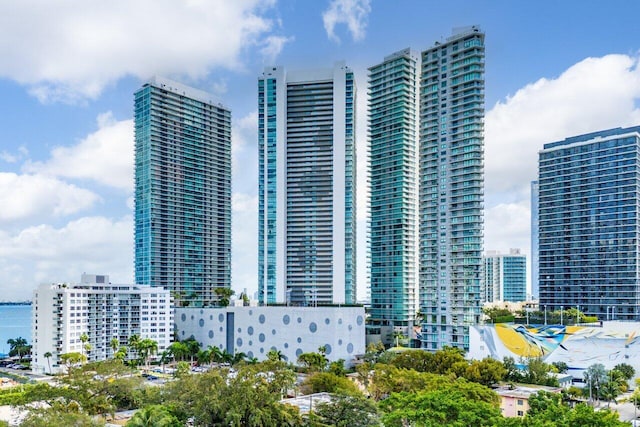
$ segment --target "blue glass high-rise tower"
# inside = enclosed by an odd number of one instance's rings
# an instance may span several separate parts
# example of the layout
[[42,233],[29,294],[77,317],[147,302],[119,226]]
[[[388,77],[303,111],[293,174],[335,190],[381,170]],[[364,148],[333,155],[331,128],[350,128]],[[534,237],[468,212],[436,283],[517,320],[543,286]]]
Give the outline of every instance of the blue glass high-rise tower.
[[230,110],[212,101],[210,95],[165,79],[155,78],[135,93],[135,279],[137,284],[157,286],[172,290],[178,303],[194,305],[214,305],[218,297],[214,292],[217,287],[229,288],[231,272],[231,135]]
[[342,63],[337,63],[333,68],[287,72],[281,67],[267,67],[258,82],[259,207],[258,252],[258,290],[260,304],[281,303],[286,302],[295,305],[311,305],[333,303],[354,303],[356,295],[356,227],[355,84],[353,72]]
[[567,138],[561,141],[545,144],[539,155],[539,280],[540,304],[551,310],[574,308],[601,319],[640,320],[640,255],[639,251],[640,233],[640,126],[628,128],[618,128]]
[[526,256],[520,253],[520,249],[511,249],[509,254],[501,254],[495,251],[488,251],[484,259],[484,264],[482,288],[482,302],[494,302],[498,301],[513,302],[519,302],[526,301],[526,280],[527,276],[526,261]]
[[478,322],[480,315],[480,289],[483,247],[484,151],[484,71],[485,57],[484,34],[476,26],[455,30],[452,36],[422,53],[421,89],[420,171],[420,296],[423,319],[422,334],[422,348],[437,349],[447,346],[468,349],[469,326]]
[[371,300],[370,323],[374,328],[379,328],[382,339],[387,343],[392,343],[393,332],[399,332],[413,339],[413,327],[419,307],[418,302],[418,278],[419,274],[418,255],[418,187],[419,116],[420,56],[408,48],[385,57],[383,62],[369,68],[369,121],[371,184],[371,215],[370,219],[371,241]]

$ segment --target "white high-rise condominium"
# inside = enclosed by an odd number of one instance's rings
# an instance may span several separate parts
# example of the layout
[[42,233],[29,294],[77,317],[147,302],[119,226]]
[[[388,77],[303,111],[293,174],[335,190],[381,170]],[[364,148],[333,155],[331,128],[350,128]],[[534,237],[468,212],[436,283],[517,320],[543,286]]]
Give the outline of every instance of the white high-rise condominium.
[[[136,335],[143,339],[151,339],[157,343],[157,354],[161,353],[171,344],[173,333],[173,306],[170,291],[157,287],[133,285],[111,284],[107,275],[95,275],[83,274],[79,284],[42,284],[34,291],[32,320],[33,354],[32,368],[34,372],[47,373],[54,373],[64,369],[59,355],[76,351],[86,356],[89,361],[105,360],[114,356],[112,345],[117,339],[117,347],[127,345],[130,337]],[[127,357],[131,359],[137,356],[134,351],[129,351]],[[82,336],[86,334],[86,343]]]
[[353,72],[343,63],[336,63],[333,68],[287,72],[281,67],[267,67],[258,82],[259,208],[258,253],[258,280],[259,300],[261,304],[288,303],[295,305],[312,305],[334,303],[354,303],[356,298],[356,196],[355,115],[354,111],[356,93]]
[[484,66],[485,60],[484,33],[474,26],[454,30],[452,36],[422,52],[420,158],[420,295],[423,320],[422,333],[422,348],[435,350],[447,346],[468,349],[469,326],[478,322],[480,315],[480,289],[483,247],[484,146],[483,128],[484,118]]
[[399,332],[414,339],[413,327],[418,309],[418,158],[420,62],[420,56],[408,48],[385,57],[383,62],[369,68],[369,125],[371,176],[371,216],[370,220],[371,236],[371,330],[379,329],[382,340],[387,343],[392,343],[392,332]]

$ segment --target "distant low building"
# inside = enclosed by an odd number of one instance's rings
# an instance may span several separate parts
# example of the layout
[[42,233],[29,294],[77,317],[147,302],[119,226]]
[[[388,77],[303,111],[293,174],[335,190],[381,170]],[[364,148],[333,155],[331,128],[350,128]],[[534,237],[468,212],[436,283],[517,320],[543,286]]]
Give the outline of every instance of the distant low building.
[[553,393],[558,393],[562,390],[561,388],[530,385],[519,385],[496,389],[495,392],[501,397],[500,408],[503,416],[508,417],[523,417],[529,411],[529,400],[530,396],[542,391]]
[[[158,342],[158,353],[162,352],[170,345],[173,332],[173,306],[170,292],[161,288],[136,285],[110,284],[108,275],[93,275],[83,274],[79,284],[42,284],[34,292],[32,322],[32,371],[42,373],[55,373],[61,370],[60,355],[72,352],[78,352],[86,355],[89,361],[105,360],[114,354],[111,344],[112,338],[117,338],[119,346],[126,345],[131,335],[138,335],[142,339],[148,338]],[[84,344],[81,339],[82,334],[87,334],[88,341]],[[45,357],[45,353],[52,353],[49,358]],[[133,357],[135,353],[129,352],[129,357]],[[85,344],[89,344],[89,350],[85,349]]]
[[308,307],[262,306],[260,307],[187,308],[175,308],[175,323],[179,339],[183,340],[193,336],[203,347],[214,346],[233,354],[240,352],[245,353],[249,358],[265,359],[270,350],[280,351],[287,360],[295,363],[300,353],[317,352],[319,347],[325,346],[327,358],[331,361],[343,359],[349,364],[354,360],[356,355],[365,353],[365,340],[364,307],[348,307],[330,306]]

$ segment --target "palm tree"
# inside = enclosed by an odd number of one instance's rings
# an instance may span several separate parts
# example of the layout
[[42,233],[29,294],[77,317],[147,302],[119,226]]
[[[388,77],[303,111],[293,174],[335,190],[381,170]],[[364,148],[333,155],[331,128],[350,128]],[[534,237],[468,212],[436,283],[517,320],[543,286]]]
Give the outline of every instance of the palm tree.
[[187,346],[188,353],[190,357],[191,364],[193,364],[194,359],[200,350],[200,344],[195,340],[196,339],[192,337],[187,340],[182,342]]
[[22,338],[23,337],[19,337],[15,339],[12,338],[7,340],[7,342],[10,346],[10,355],[17,354],[21,361],[22,359],[22,355],[27,351],[29,347],[26,339]]
[[210,353],[210,357],[212,362],[218,363],[222,362],[222,352],[218,346],[210,346],[212,345],[208,346],[208,350]]
[[199,365],[205,365],[210,363],[211,361],[211,352],[207,349],[203,349],[198,352],[198,353],[196,357]]
[[168,361],[172,354],[170,350],[168,349],[162,352],[160,356],[160,361],[162,368],[162,372],[164,375],[165,371],[165,365],[167,361]]
[[244,352],[236,352],[233,356],[231,363],[233,365],[235,365],[245,360],[247,356]]
[[282,352],[279,350],[271,349],[267,354],[267,356],[268,360],[275,361],[280,361],[284,360],[284,356]]
[[144,362],[146,369],[149,369],[149,358],[153,355],[157,353],[158,347],[158,343],[154,340],[146,338],[138,342],[136,350],[137,350],[140,357]]
[[81,348],[83,353],[82,354],[86,356],[86,354],[85,350],[87,351],[91,348],[87,349],[87,347],[86,349],[89,338],[87,334],[86,333],[82,333],[80,337],[80,340],[82,344],[82,346]]
[[120,345],[119,341],[117,337],[113,337],[110,341],[110,343],[109,345],[112,350],[113,357],[115,357],[115,353],[116,353]]
[[52,353],[48,351],[44,353],[44,357],[47,358],[49,370],[50,375],[51,374],[51,370],[50,359],[52,357]]
[[134,335],[129,336],[128,343],[129,349],[134,351],[135,352],[137,357],[137,347],[140,341],[140,336],[136,334],[132,334]]
[[132,418],[126,423],[125,427],[176,427],[181,425],[175,416],[170,413],[167,408],[161,405],[153,405],[144,408],[136,412]]

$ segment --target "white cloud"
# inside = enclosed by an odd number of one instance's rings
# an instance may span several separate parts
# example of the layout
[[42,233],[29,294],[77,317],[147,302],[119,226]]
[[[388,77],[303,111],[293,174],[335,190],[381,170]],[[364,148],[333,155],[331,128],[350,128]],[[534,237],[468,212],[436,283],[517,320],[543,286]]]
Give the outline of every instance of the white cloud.
[[70,222],[60,228],[55,228],[49,225],[30,226],[14,234],[0,231],[0,300],[30,299],[32,291],[39,283],[64,282],[78,282],[82,272],[109,274],[112,281],[116,283],[131,283],[133,279],[133,240],[132,235],[133,225],[131,215],[116,220],[100,217],[85,217]]
[[275,24],[266,15],[275,2],[271,0],[203,0],[181,1],[157,0],[115,0],[107,2],[77,2],[65,0],[57,2],[1,2],[0,8],[0,77],[12,79],[29,87],[31,93],[43,102],[60,100],[70,102],[97,97],[105,87],[128,75],[145,78],[155,74],[170,75],[185,75],[194,79],[205,76],[211,68],[237,69],[242,67],[241,56],[247,48],[274,43],[266,41]]
[[18,160],[18,156],[12,154],[4,150],[0,153],[0,159],[7,163],[16,163]]
[[55,178],[38,175],[19,175],[12,173],[0,173],[0,218],[0,224],[23,220],[35,220],[41,218],[59,217],[76,213],[91,207],[100,200],[99,196],[92,192],[61,181]]
[[547,143],[588,132],[640,123],[640,110],[634,106],[640,95],[640,70],[637,66],[638,58],[624,55],[608,55],[600,58],[588,58],[576,64],[554,79],[541,79],[518,90],[516,94],[495,105],[486,115],[486,161],[487,169],[486,180],[487,192],[521,189],[537,176],[537,152]]
[[638,57],[623,55],[608,55],[600,58],[588,58],[572,66],[556,78],[543,78],[520,89],[515,94],[497,103],[486,115],[486,174],[485,249],[506,252],[509,248],[518,247],[525,253],[530,254],[530,182],[537,178],[538,152],[547,143],[594,131],[640,124],[640,110],[636,106],[640,98],[640,71],[638,67]]
[[110,112],[97,116],[98,130],[90,134],[74,146],[62,146],[54,148],[50,154],[50,159],[44,162],[28,162],[22,167],[25,172],[76,179],[89,179],[105,185],[131,191],[133,187],[134,149],[133,120],[116,121]]
[[345,24],[351,34],[353,40],[359,41],[364,39],[369,14],[371,11],[370,0],[332,0],[328,8],[322,15],[325,29],[329,38],[334,41],[339,42],[339,38],[335,33],[335,27],[339,24]]
[[257,289],[257,234],[258,226],[257,218],[258,200],[257,196],[240,193],[234,193],[232,197],[232,277],[233,287],[237,295],[246,288],[251,296]]
[[271,64],[275,63],[277,57],[283,49],[285,44],[288,43],[293,42],[295,38],[294,37],[274,36],[270,36],[265,39],[263,47],[260,50],[260,52],[264,58],[264,62],[267,64]]

